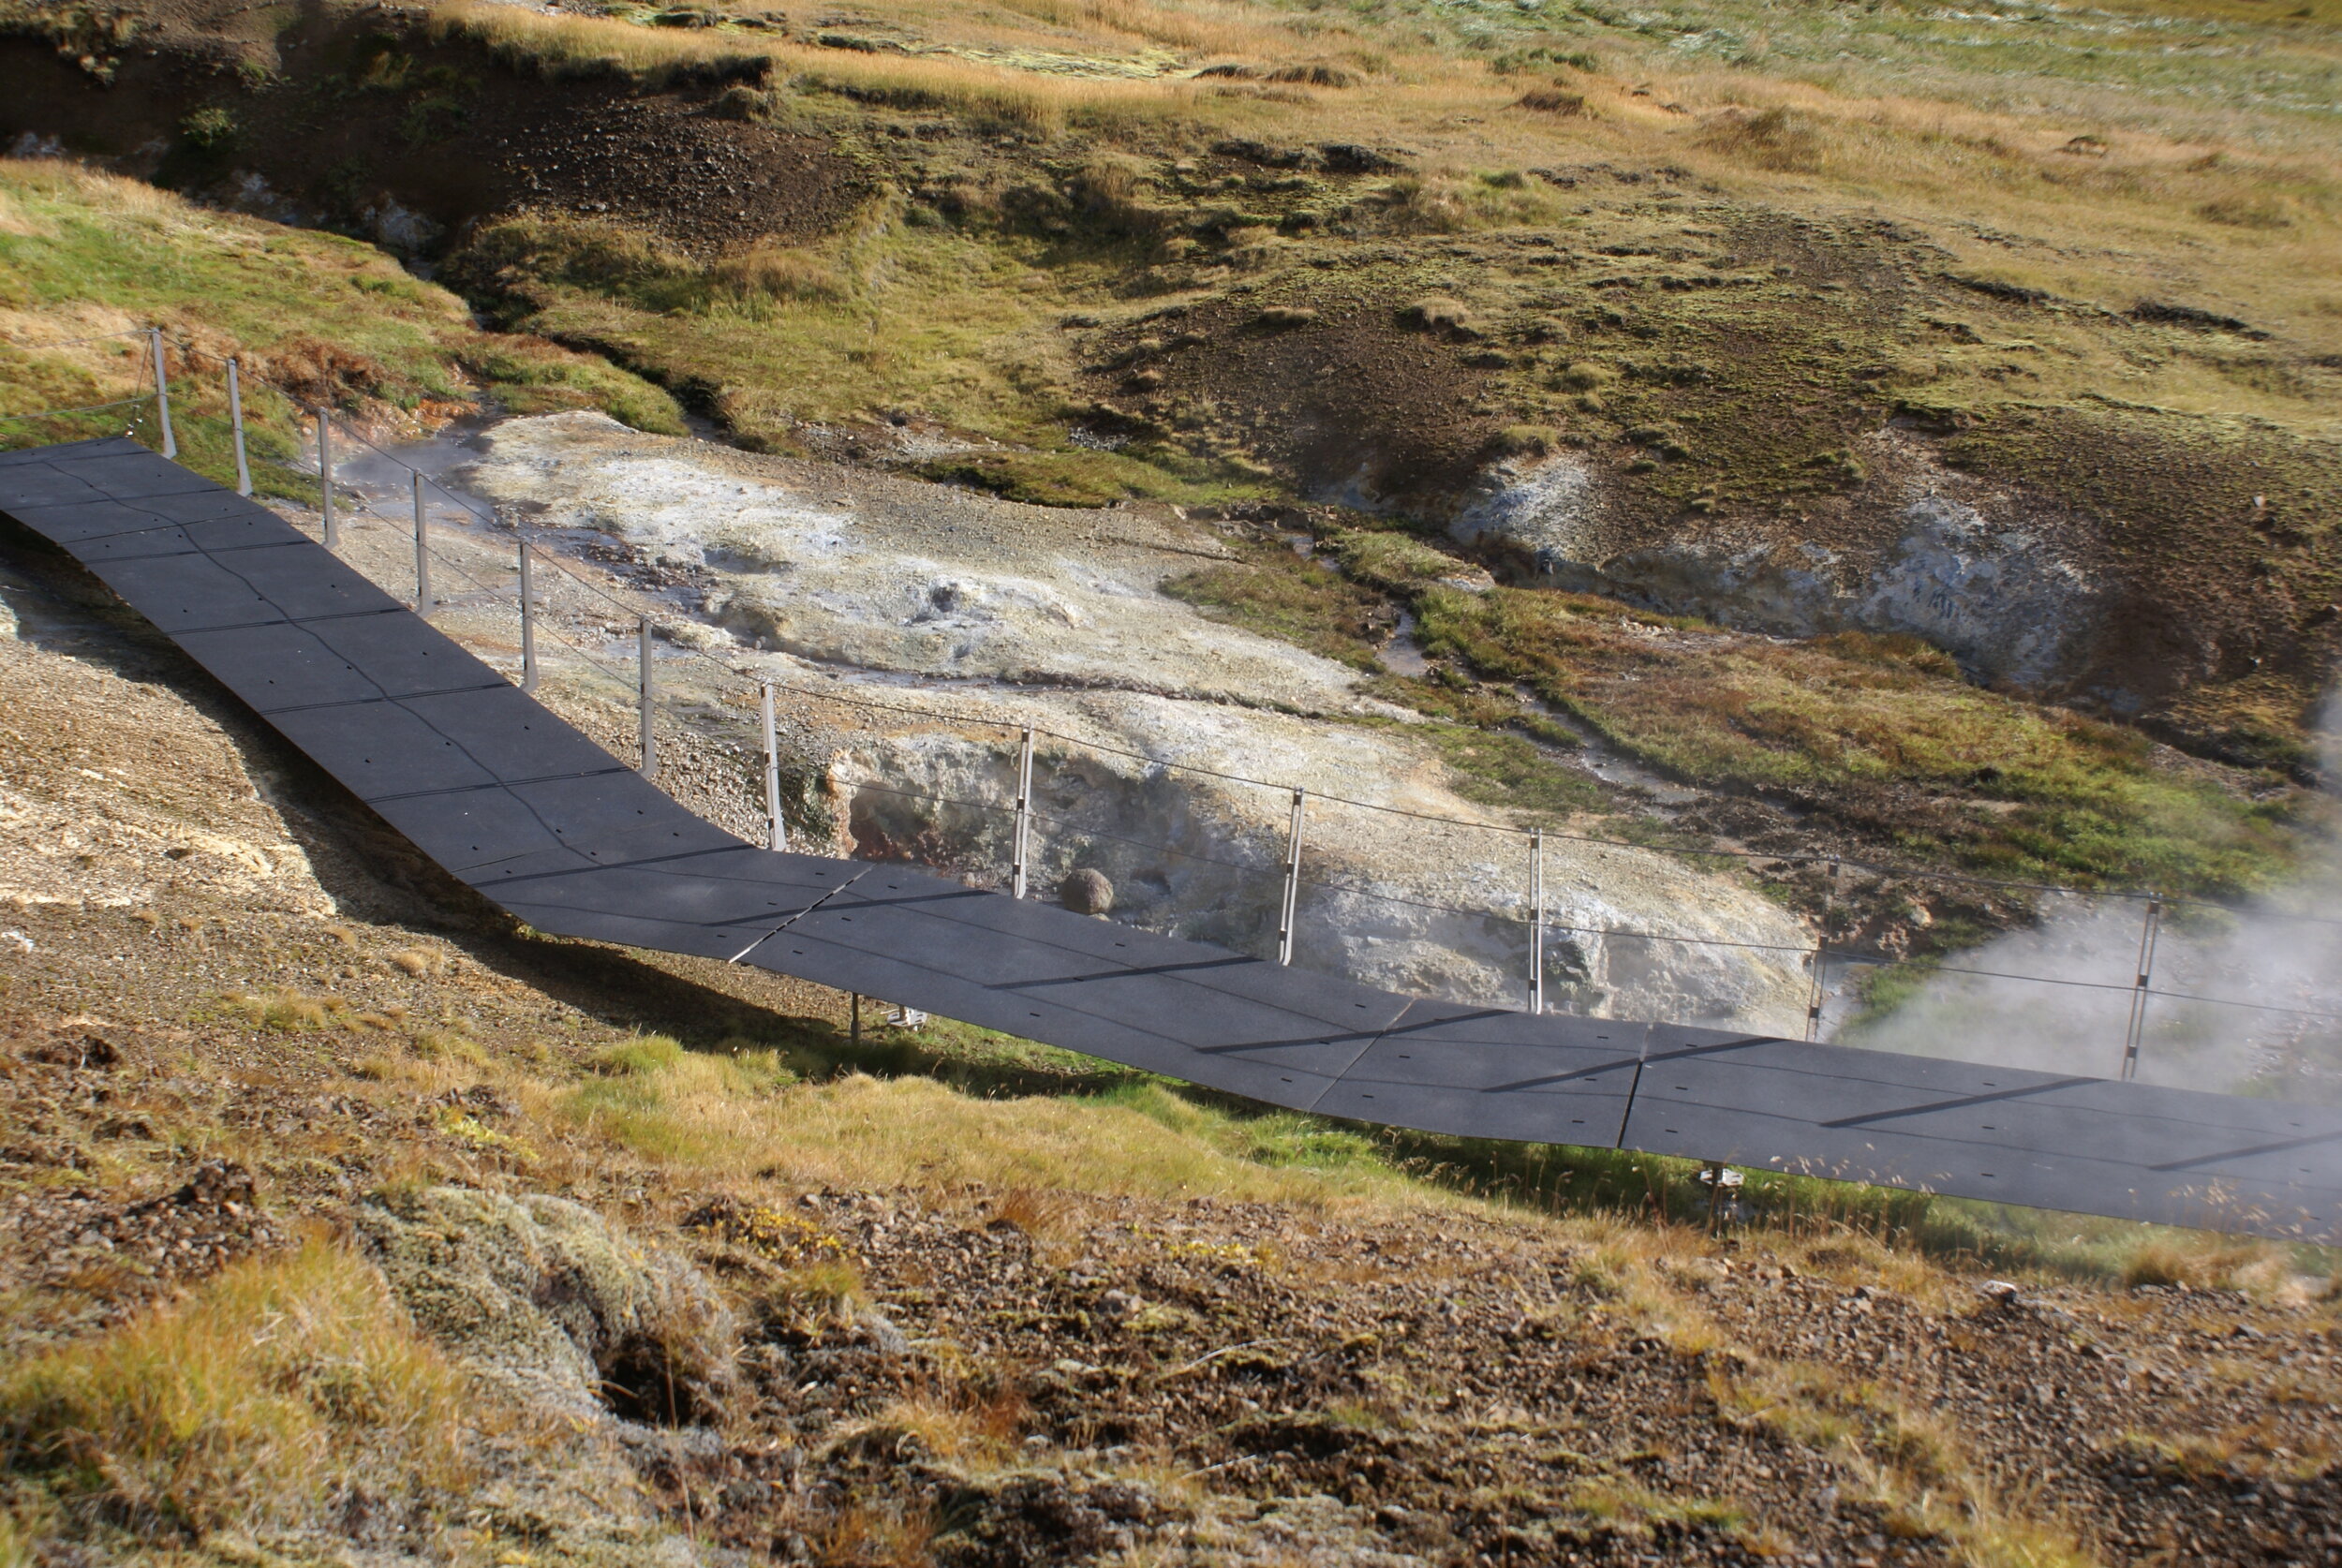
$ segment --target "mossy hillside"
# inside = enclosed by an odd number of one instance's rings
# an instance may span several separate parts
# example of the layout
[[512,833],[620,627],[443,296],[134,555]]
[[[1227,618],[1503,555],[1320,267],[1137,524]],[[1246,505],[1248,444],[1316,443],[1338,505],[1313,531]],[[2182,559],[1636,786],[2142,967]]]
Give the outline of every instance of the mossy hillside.
[[[257,459],[291,458],[306,441],[307,410],[321,405],[393,432],[443,422],[487,400],[518,412],[597,407],[642,427],[679,434],[681,420],[667,394],[610,364],[529,337],[480,332],[456,296],[412,277],[375,246],[195,207],[150,187],[52,162],[0,162],[0,303],[9,342],[0,346],[0,412],[91,404],[151,392],[151,377],[135,338],[58,348],[43,345],[153,323],[167,333],[177,435],[189,462],[216,478],[231,478],[224,361],[239,359],[249,442]],[[135,408],[85,417],[0,425],[0,440],[14,445],[103,435],[152,413]],[[264,488],[283,483],[263,461],[254,477]]]
[[1434,589],[1417,600],[1423,643],[1498,680],[1525,682],[1634,752],[1686,779],[1780,797],[1833,818],[1919,860],[1941,860],[1999,874],[2217,894],[2257,890],[2282,874],[2318,817],[2312,798],[2260,778],[2162,756],[2139,733],[1964,685],[1944,656],[1913,642],[1850,634],[1801,645],[1733,634],[1688,618],[1650,615],[1601,599],[1504,589],[1477,598]]
[[1292,643],[1360,670],[1380,669],[1376,654],[1396,625],[1396,609],[1387,597],[1337,571],[1332,561],[1303,561],[1279,546],[1259,546],[1246,564],[1208,567],[1170,577],[1161,584],[1164,592],[1194,605],[1215,618]]
[[[860,105],[850,131],[834,103],[788,100],[774,110],[855,137],[902,196],[875,204],[849,235],[703,266],[607,228],[522,219],[483,234],[457,270],[522,325],[608,348],[673,385],[692,387],[753,442],[795,448],[805,428],[936,422],[978,449],[912,461],[916,471],[1030,499],[1090,504],[1136,494],[1194,501],[1282,486],[1319,493],[1356,479],[1436,515],[1485,464],[1567,448],[1601,476],[1610,548],[1719,524],[1860,543],[1899,505],[1911,462],[1945,464],[2005,493],[2019,511],[2084,518],[2123,590],[2203,627],[2210,665],[2111,666],[2078,683],[2142,692],[2176,737],[2244,760],[2303,763],[2305,722],[2337,631],[2320,619],[2338,564],[2322,525],[2337,460],[2320,415],[2334,374],[2320,357],[2249,322],[2150,299],[2144,278],[2049,276],[2098,297],[2069,297],[1964,258],[1952,239],[1895,221],[1771,209],[1688,174],[1590,165],[1392,175],[1336,171],[1312,143],[1158,133],[1104,154],[1052,143],[1015,155],[920,136],[938,122]],[[1727,161],[1771,143],[1727,126],[1706,147]],[[2290,629],[2260,588],[2270,574],[2299,610]],[[2226,700],[2216,690],[2254,674],[2290,683]],[[1881,470],[1876,437],[1902,431],[1901,466]],[[2025,438],[2037,425],[2099,438]]]
[[1944,443],[1949,460],[1994,481],[2023,482],[2092,524],[2110,574],[2130,585],[2136,599],[2174,613],[2127,616],[2128,633],[2105,654],[2105,675],[2146,695],[2156,710],[2150,723],[2193,748],[2249,764],[2279,766],[2305,776],[2319,765],[2312,733],[2332,682],[2342,619],[2342,443],[2305,437],[2266,421],[2086,403],[2079,406],[2018,405],[1982,415]]
[[[2203,764],[2159,748],[2136,731],[1966,684],[1949,657],[1913,640],[1848,633],[1795,644],[1589,596],[1501,586],[1475,593],[1447,583],[1465,564],[1406,531],[1334,524],[1314,560],[1280,547],[1254,547],[1248,560],[1175,578],[1170,588],[1235,624],[1368,666],[1403,608],[1434,667],[1426,680],[1382,675],[1376,690],[1424,714],[1467,793],[1552,818],[1577,813],[1610,819],[1605,832],[1653,833],[1562,759],[1577,737],[1519,697],[1522,688],[1597,730],[1606,740],[1690,783],[1787,803],[1904,861],[2079,885],[2142,886],[2228,895],[2264,888],[2282,877],[2326,816],[2318,797],[2266,772]],[[1659,833],[1668,848],[1697,847]]]
[[1260,477],[1148,446],[1128,451],[1126,438],[1074,440],[1081,418],[1048,368],[1058,319],[1100,284],[1077,269],[1037,270],[1031,245],[1010,237],[972,237],[917,217],[897,203],[879,202],[852,233],[819,247],[758,249],[710,270],[615,225],[521,217],[487,228],[454,261],[451,279],[497,302],[498,318],[511,327],[596,348],[701,402],[747,447],[783,451],[820,451],[824,429],[883,430],[897,418],[941,429],[942,451],[901,459],[915,472],[1045,504],[1097,506],[1134,495],[1203,503],[1258,494]]

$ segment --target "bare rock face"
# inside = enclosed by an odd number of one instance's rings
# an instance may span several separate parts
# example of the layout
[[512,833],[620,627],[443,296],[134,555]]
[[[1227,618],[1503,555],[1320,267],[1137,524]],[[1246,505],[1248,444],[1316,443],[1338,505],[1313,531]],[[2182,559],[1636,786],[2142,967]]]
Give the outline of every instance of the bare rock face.
[[1063,907],[1077,913],[1088,915],[1104,915],[1111,910],[1114,900],[1113,885],[1103,873],[1093,868],[1084,867],[1070,872],[1060,884],[1060,895]]
[[1513,555],[1556,585],[1611,595],[1782,635],[1807,637],[1845,629],[1915,636],[1951,654],[1974,679],[2041,689],[2073,678],[2086,668],[2105,616],[2106,591],[2073,556],[2076,541],[2021,514],[1991,516],[1929,487],[1940,472],[1916,468],[1893,499],[1882,494],[1867,508],[1865,527],[1812,539],[1729,529],[1690,531],[1639,540],[1605,516],[1602,487],[1581,461],[1567,453],[1528,464],[1512,460],[1490,467],[1464,499],[1448,531],[1461,542]]
[[496,427],[466,482],[500,504],[539,506],[542,526],[614,532],[648,562],[673,562],[704,585],[706,615],[741,643],[836,662],[927,676],[1144,688],[1210,701],[1272,702],[1290,712],[1349,713],[1369,710],[1356,671],[1258,634],[1214,622],[1155,589],[1164,576],[1225,554],[1217,535],[1170,515],[1113,514],[1012,504],[893,476],[734,451],[704,442],[648,436],[595,413],[517,419]]

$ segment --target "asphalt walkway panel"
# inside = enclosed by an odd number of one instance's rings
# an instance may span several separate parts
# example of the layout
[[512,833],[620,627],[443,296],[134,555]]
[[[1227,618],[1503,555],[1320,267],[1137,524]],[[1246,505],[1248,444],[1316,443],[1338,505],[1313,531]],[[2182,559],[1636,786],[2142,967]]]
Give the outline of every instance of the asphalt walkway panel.
[[1427,1132],[1615,1148],[1620,1141],[1649,1026],[1631,1022],[1543,1015],[1420,999],[1341,1076],[1313,1107],[1321,1113],[1371,1122],[1399,1119]]

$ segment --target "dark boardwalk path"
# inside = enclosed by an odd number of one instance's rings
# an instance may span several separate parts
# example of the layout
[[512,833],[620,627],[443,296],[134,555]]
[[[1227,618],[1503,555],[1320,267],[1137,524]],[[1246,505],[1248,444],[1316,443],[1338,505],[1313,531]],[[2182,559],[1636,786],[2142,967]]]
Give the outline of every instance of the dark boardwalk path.
[[756,849],[694,816],[276,515],[124,438],[0,454],[0,513],[69,552],[297,747],[449,871],[531,925],[551,933],[748,963],[1283,1106],[1430,1132],[1657,1152],[2047,1207],[2331,1241],[2342,1240],[2342,1112],[1671,1026],[1478,1009],[1395,995],[888,866]]

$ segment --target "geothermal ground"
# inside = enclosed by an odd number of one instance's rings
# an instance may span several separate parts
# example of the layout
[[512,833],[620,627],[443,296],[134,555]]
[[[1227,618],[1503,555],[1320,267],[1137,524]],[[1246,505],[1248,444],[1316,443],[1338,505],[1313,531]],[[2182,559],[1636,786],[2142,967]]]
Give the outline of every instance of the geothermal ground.
[[[1361,672],[1282,642],[1212,622],[1160,587],[1199,561],[1233,560],[1228,524],[1200,524],[1162,504],[1081,511],[1039,508],[853,467],[746,454],[703,441],[645,436],[597,415],[508,421],[482,435],[455,471],[460,484],[591,577],[676,618],[689,647],[662,647],[656,681],[680,725],[669,734],[682,768],[714,766],[715,811],[753,835],[762,792],[741,728],[756,682],[777,681],[807,831],[837,852],[913,859],[996,884],[1006,871],[1017,729],[1038,729],[1036,885],[1051,890],[1074,868],[1097,868],[1114,885],[1117,919],[1255,951],[1273,939],[1292,789],[1312,796],[1297,962],[1401,989],[1519,1006],[1527,987],[1528,814],[1477,804],[1460,793],[1418,715],[1374,697]],[[1549,1005],[1613,1013],[1792,1028],[1807,998],[1809,937],[1794,916],[1744,885],[1649,851],[1553,838],[1546,849]],[[548,592],[550,700],[619,702],[636,648],[617,608],[562,582]],[[511,532],[476,526],[444,536],[452,570],[437,584],[442,625],[511,659],[516,655]],[[412,581],[396,524],[360,525],[357,558],[393,590]],[[623,750],[623,718],[607,712],[598,727]]]

